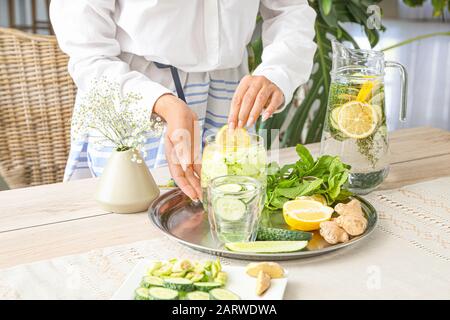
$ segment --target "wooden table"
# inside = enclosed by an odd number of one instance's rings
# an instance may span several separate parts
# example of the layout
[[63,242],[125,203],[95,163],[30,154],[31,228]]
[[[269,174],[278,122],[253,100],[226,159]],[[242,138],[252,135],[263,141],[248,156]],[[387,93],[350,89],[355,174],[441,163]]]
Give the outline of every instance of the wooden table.
[[[0,268],[66,255],[84,252],[93,249],[129,243],[141,240],[151,239],[163,236],[151,224],[145,213],[125,215],[106,213],[100,210],[93,199],[96,182],[94,178],[66,183],[62,183],[0,192]],[[387,189],[450,175],[450,132],[429,128],[417,128],[397,131],[391,135],[392,166],[389,178],[383,183],[382,188]],[[284,163],[295,161],[297,157],[293,148],[281,150],[280,161]],[[166,167],[151,171],[159,183],[164,183],[169,177]],[[319,144],[314,144],[309,146],[313,153],[318,153]]]

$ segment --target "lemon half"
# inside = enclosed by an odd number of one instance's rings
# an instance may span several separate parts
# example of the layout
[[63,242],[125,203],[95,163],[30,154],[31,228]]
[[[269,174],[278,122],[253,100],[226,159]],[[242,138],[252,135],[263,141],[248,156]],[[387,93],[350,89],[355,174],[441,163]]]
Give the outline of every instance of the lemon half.
[[250,146],[251,139],[246,129],[242,128],[237,128],[231,131],[229,130],[228,125],[224,125],[218,132],[216,136],[216,143],[223,147],[226,149],[230,148],[234,150],[244,147],[245,148]]
[[330,220],[334,209],[325,205],[318,201],[312,200],[293,200],[285,203],[283,207],[283,216],[287,224],[291,227],[298,230],[305,231],[309,231],[316,230],[320,228],[320,223],[326,221]]

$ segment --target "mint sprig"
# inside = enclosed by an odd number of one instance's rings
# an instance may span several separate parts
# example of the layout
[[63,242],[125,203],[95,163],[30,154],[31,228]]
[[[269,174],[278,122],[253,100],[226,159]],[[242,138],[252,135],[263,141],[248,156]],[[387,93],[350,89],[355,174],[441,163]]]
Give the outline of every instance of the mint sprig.
[[324,155],[315,160],[309,151],[305,146],[298,144],[295,149],[300,159],[296,163],[285,165],[281,167],[275,162],[268,165],[268,172],[265,207],[270,210],[278,210],[282,208],[285,202],[300,196],[308,196],[316,194],[322,194],[326,199],[328,204],[331,205],[337,201],[343,200],[350,196],[351,192],[344,188],[344,184],[348,181],[350,166],[342,162],[338,156]]

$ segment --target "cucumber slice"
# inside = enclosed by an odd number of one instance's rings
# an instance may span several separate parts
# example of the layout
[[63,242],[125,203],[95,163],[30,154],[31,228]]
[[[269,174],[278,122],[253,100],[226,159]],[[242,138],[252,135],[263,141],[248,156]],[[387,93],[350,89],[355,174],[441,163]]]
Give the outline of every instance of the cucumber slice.
[[341,110],[341,108],[339,107],[335,107],[331,112],[330,119],[331,125],[332,125],[334,129],[338,129],[338,124],[337,126],[339,113]]
[[289,230],[285,229],[275,228],[259,227],[257,234],[257,240],[260,241],[300,241],[311,240],[313,234],[309,232]]
[[164,287],[167,288],[175,290],[184,291],[193,291],[194,289],[193,283],[191,280],[183,278],[165,278],[164,281]]
[[211,300],[240,300],[240,297],[234,293],[228,290],[219,288],[215,288],[217,289],[212,289],[209,293]]
[[149,300],[149,290],[147,288],[141,287],[135,290],[135,295],[134,299],[137,300]]
[[243,218],[246,212],[246,204],[242,201],[238,199],[230,198],[220,198],[215,201],[214,205],[214,209],[217,214],[223,219],[229,221],[237,221]]
[[164,280],[158,277],[154,276],[144,276],[141,282],[141,286],[145,288],[149,288],[155,286],[159,287],[163,287],[164,283]]
[[207,292],[213,289],[218,288],[222,286],[222,284],[218,282],[196,282],[195,284],[194,282],[194,287],[198,290]]
[[195,275],[190,279],[192,282],[200,282],[208,279],[205,273],[201,273],[197,274],[193,274]]
[[222,192],[230,193],[237,192],[241,191],[243,189],[241,185],[237,184],[229,183],[231,184],[224,184],[217,187],[217,191],[218,190]]
[[254,242],[226,243],[225,246],[228,250],[232,251],[248,253],[273,253],[292,252],[299,251],[303,249],[308,245],[308,241],[256,241]]
[[189,300],[210,300],[210,296],[207,292],[199,291],[195,291],[186,294],[186,299]]
[[245,186],[245,190],[248,191],[254,190],[256,187],[254,185],[248,184],[246,185]]
[[178,291],[171,289],[159,287],[153,287],[149,289],[148,288],[148,292],[150,299],[155,300],[173,300],[177,299],[179,294]]

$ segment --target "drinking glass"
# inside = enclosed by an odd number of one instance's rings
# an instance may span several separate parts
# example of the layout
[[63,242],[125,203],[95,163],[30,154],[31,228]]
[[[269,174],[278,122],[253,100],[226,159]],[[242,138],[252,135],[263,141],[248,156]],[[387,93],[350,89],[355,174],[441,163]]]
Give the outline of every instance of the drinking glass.
[[215,239],[223,243],[234,242],[246,242],[255,240],[259,220],[262,209],[264,194],[261,182],[254,178],[247,176],[226,175],[214,178],[210,183],[208,187],[208,199],[207,208],[209,221],[212,234]]
[[[205,145],[203,152],[202,162],[201,183],[203,194],[203,203],[208,204],[208,194],[207,189],[212,179],[219,176],[232,175],[248,176],[257,179],[265,188],[267,174],[266,176],[267,155],[263,138],[255,134],[249,134],[250,140],[249,145],[243,146],[234,146],[232,147],[224,146],[216,142],[216,135],[211,135],[206,138]],[[207,206],[204,207],[207,211]]]

